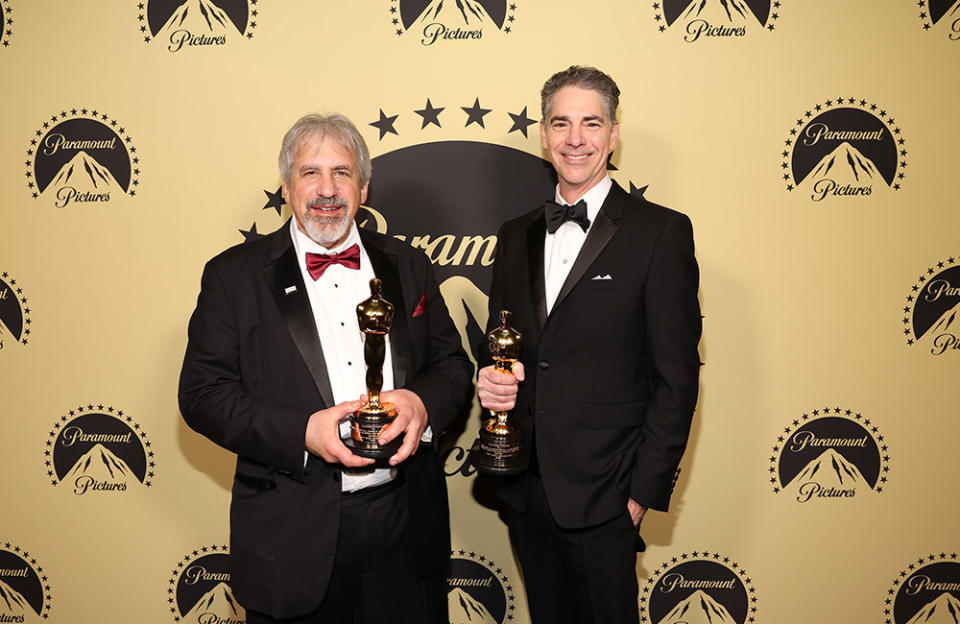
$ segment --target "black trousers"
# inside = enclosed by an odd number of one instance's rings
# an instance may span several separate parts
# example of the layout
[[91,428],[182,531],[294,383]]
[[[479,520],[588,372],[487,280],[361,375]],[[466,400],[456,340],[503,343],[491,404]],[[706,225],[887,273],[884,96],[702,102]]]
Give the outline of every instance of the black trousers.
[[639,617],[636,566],[636,531],[625,504],[623,514],[600,525],[579,529],[564,529],[554,521],[539,477],[528,475],[528,504],[525,513],[507,508],[504,514],[521,567],[533,624],[637,624]]
[[275,619],[265,614],[247,610],[247,624],[447,624],[446,578],[443,574],[427,579],[420,578],[414,567],[414,552],[409,527],[408,498],[405,486],[399,486],[382,495],[345,497],[341,511],[340,531],[333,572],[326,595],[317,609],[305,615],[286,619]]

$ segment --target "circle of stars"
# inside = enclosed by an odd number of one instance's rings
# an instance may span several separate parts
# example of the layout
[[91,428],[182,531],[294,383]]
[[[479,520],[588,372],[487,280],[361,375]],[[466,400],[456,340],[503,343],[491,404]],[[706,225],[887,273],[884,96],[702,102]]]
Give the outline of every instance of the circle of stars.
[[22,288],[17,286],[16,280],[11,278],[7,272],[1,272],[0,276],[4,282],[17,298],[23,315],[23,327],[20,339],[21,344],[27,345],[29,341],[29,337],[31,330],[30,308],[27,307],[28,299],[23,295]]
[[[141,1],[138,5],[138,14],[139,32],[143,35],[145,44],[152,41],[151,33],[148,29],[148,22],[145,12],[147,3]],[[248,40],[253,38],[253,29],[257,27],[256,19],[258,16],[259,12],[255,7],[259,0],[249,0],[250,14],[247,26],[246,31],[242,36],[246,37]]]
[[911,346],[915,344],[919,337],[913,335],[912,328],[913,309],[915,309],[916,301],[925,283],[933,276],[955,264],[956,260],[954,257],[950,257],[945,261],[941,261],[937,263],[935,267],[929,267],[924,274],[918,275],[917,282],[912,286],[910,294],[906,297],[907,304],[903,309],[904,316],[902,320],[904,334],[907,338],[907,344]]
[[737,576],[744,588],[748,596],[748,616],[746,621],[752,623],[756,621],[757,609],[757,599],[755,589],[752,584],[752,580],[744,569],[737,563],[719,553],[711,553],[707,551],[694,551],[690,553],[683,553],[664,562],[647,580],[641,589],[639,601],[641,608],[641,623],[649,622],[647,605],[649,595],[656,585],[660,578],[679,564],[692,561],[707,561],[721,564]]
[[25,162],[27,183],[34,199],[39,197],[38,186],[32,170],[39,152],[39,145],[48,130],[60,121],[68,119],[85,118],[94,120],[106,127],[126,144],[128,153],[131,160],[131,178],[127,192],[131,197],[136,196],[136,189],[139,185],[140,161],[137,151],[124,127],[119,125],[118,120],[109,118],[107,114],[96,110],[80,109],[73,108],[68,112],[63,110],[58,114],[53,114],[49,119],[44,121],[40,129],[36,130],[35,135],[31,140],[26,153],[28,158]]
[[13,20],[11,16],[12,10],[9,5],[9,0],[2,0],[2,4],[0,4],[0,17],[2,17],[2,23],[0,23],[0,39],[3,47],[9,47],[9,41],[12,34],[12,30]]
[[37,560],[26,551],[15,545],[9,542],[4,542],[2,548],[19,558],[26,564],[28,564],[40,582],[43,588],[41,616],[44,620],[48,619],[52,604],[52,596],[48,578],[44,573],[43,567],[38,565]]
[[97,413],[107,415],[126,423],[135,433],[144,450],[147,461],[147,470],[143,482],[146,487],[151,487],[152,483],[151,479],[155,478],[155,454],[145,432],[141,428],[139,424],[121,410],[116,410],[111,406],[87,404],[78,406],[59,418],[54,424],[53,428],[48,434],[48,439],[45,443],[44,450],[44,464],[52,485],[56,486],[59,482],[55,473],[53,463],[54,446],[62,428],[83,414]]
[[512,585],[502,568],[496,566],[492,559],[473,551],[460,550],[451,550],[451,558],[455,557],[463,559],[468,559],[480,564],[487,568],[498,581],[503,589],[507,600],[506,612],[504,618],[505,622],[513,621],[516,608],[516,603]]
[[[914,562],[909,563],[906,568],[900,571],[897,577],[893,579],[891,588],[888,589],[887,596],[885,600],[884,613],[885,617],[884,624],[897,624],[892,620],[894,602],[900,587],[914,571],[920,571],[929,564],[941,562],[957,562],[960,556],[956,551],[949,554],[942,552],[938,554],[931,554],[925,557],[920,557]],[[960,580],[960,563],[957,563],[958,570],[954,580]]]
[[[664,33],[670,25],[666,24],[666,20],[663,13],[662,7],[663,3],[671,0],[660,0],[653,3],[652,7],[654,11],[654,18],[657,24],[658,32]],[[778,10],[781,8],[781,2],[778,0],[773,1],[772,10],[764,27],[769,31],[773,31],[775,27],[773,22],[779,18]]]
[[841,98],[829,99],[823,104],[816,104],[812,110],[806,110],[790,130],[788,136],[784,142],[785,148],[781,153],[781,162],[782,178],[786,183],[786,189],[791,192],[798,184],[792,180],[790,163],[792,151],[798,136],[814,115],[823,111],[833,108],[856,106],[879,119],[892,134],[897,145],[898,155],[897,171],[892,186],[893,190],[900,190],[900,183],[905,175],[903,170],[907,167],[905,141],[901,135],[901,129],[895,125],[895,119],[873,103],[868,103],[867,100],[851,97]]
[[229,549],[227,545],[212,545],[210,546],[203,546],[187,554],[178,562],[176,567],[171,573],[171,578],[169,579],[167,592],[168,596],[167,601],[175,622],[180,622],[181,617],[186,614],[180,612],[176,603],[176,592],[177,584],[182,574],[192,562],[201,557],[211,554],[218,554],[229,555]]
[[[396,36],[402,36],[405,31],[400,19],[399,0],[391,0],[391,5],[389,11],[388,17],[393,28]],[[515,13],[517,9],[517,3],[510,2],[507,6],[507,12],[505,16],[504,22],[500,29],[503,33],[510,34],[516,19]]]
[[784,484],[780,484],[777,469],[782,450],[788,440],[804,424],[812,420],[828,417],[841,417],[855,420],[873,437],[881,454],[881,473],[874,488],[876,492],[881,493],[887,481],[887,474],[889,470],[889,461],[888,448],[884,437],[870,419],[863,417],[861,413],[855,413],[849,409],[823,407],[823,409],[815,409],[809,413],[805,413],[798,419],[794,419],[790,426],[784,428],[782,434],[778,436],[776,444],[772,447],[773,453],[769,459],[770,463],[769,471],[770,475],[769,481],[772,485],[774,493],[780,493]]

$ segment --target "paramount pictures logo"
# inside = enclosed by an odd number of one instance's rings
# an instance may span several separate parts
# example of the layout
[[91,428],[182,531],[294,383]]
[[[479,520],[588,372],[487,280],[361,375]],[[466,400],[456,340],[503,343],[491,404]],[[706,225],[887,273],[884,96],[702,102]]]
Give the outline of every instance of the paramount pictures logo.
[[44,448],[44,466],[53,486],[63,483],[77,496],[95,493],[101,494],[124,492],[138,484],[150,487],[155,476],[155,454],[140,425],[122,411],[102,405],[78,406],[55,422]]
[[512,583],[501,567],[497,567],[493,561],[482,554],[472,551],[456,550],[451,552],[447,575],[449,624],[501,624],[514,619],[516,609]]
[[475,41],[483,39],[487,33],[494,32],[511,33],[516,19],[517,3],[504,0],[391,0],[389,12],[390,21],[396,35],[401,36],[411,31],[416,33],[422,46],[430,46],[440,41]]
[[923,25],[923,29],[927,31],[934,29],[946,31],[949,39],[953,41],[960,41],[960,0],[921,0],[917,3],[920,8],[919,16]]
[[863,198],[871,196],[875,190],[885,187],[899,190],[905,174],[907,152],[901,130],[886,110],[864,99],[840,97],[817,104],[802,113],[790,130],[781,153],[781,174],[788,191],[798,190],[815,202],[838,198]]
[[960,352],[960,267],[953,256],[930,267],[918,277],[906,299],[907,304],[903,309],[903,332],[907,339],[907,344],[920,346],[935,356]]
[[150,0],[138,3],[138,18],[139,28],[145,43],[160,42],[173,54],[189,48],[200,47],[223,46],[234,37],[252,39],[259,11],[256,7],[259,0]]
[[783,430],[773,447],[773,454],[770,458],[769,479],[775,493],[785,493],[792,499],[800,503],[815,501],[846,501],[865,491],[882,492],[887,481],[889,459],[888,448],[884,437],[870,419],[848,409],[824,407],[805,414]]
[[0,277],[0,352],[9,344],[19,343],[24,345],[28,344],[31,331],[30,309],[28,305],[28,300],[22,289],[12,277],[6,272],[1,272]]
[[718,553],[696,552],[684,553],[664,563],[650,576],[642,587],[639,601],[641,614],[640,621],[645,624],[672,624],[708,622],[712,624],[742,624],[755,622],[758,610],[756,592],[751,579],[740,565],[729,558]]
[[0,545],[0,623],[20,623],[41,622],[49,618],[52,600],[51,587],[43,569],[34,557],[17,545],[6,542]]
[[748,31],[756,29],[773,31],[778,18],[782,3],[776,0],[771,4],[770,0],[661,0],[652,4],[655,22],[660,32],[679,30],[683,33],[683,40],[688,43],[692,43],[712,38],[737,38],[746,36]]
[[44,198],[60,208],[83,203],[106,203],[124,195],[135,196],[139,185],[140,161],[137,151],[125,129],[117,120],[100,111],[74,108],[51,116],[35,133],[27,150],[26,175],[28,186],[33,198]]
[[235,599],[230,585],[229,560],[228,547],[214,545],[201,547],[184,556],[172,571],[167,590],[169,609],[174,621],[180,624],[245,624],[246,620],[245,611]]
[[0,28],[0,41],[3,47],[9,47],[11,38],[13,34],[12,27],[13,23],[12,12],[10,5],[10,0],[3,0],[0,4]]
[[953,624],[960,620],[960,563],[956,552],[948,553],[943,552],[922,557],[910,563],[895,577],[884,601],[884,611],[885,621],[891,624]]

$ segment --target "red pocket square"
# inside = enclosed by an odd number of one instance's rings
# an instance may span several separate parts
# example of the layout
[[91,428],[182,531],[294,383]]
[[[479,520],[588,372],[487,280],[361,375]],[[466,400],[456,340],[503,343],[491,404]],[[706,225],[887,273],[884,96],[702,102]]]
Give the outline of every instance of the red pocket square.
[[426,292],[424,292],[418,302],[412,314],[414,318],[423,314],[426,312],[427,302],[427,296]]

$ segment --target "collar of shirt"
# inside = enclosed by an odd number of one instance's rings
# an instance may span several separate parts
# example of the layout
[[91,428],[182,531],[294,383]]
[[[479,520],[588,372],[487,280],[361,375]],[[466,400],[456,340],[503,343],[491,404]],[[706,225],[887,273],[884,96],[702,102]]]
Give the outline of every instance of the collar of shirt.
[[[585,201],[587,208],[587,215],[590,220],[590,226],[591,228],[612,186],[613,182],[609,175],[605,175],[603,179],[598,182],[579,198]],[[555,201],[563,205],[572,205],[567,201],[560,195],[559,184],[555,190]],[[560,227],[566,227],[571,225],[580,229],[578,224],[567,222]]]

